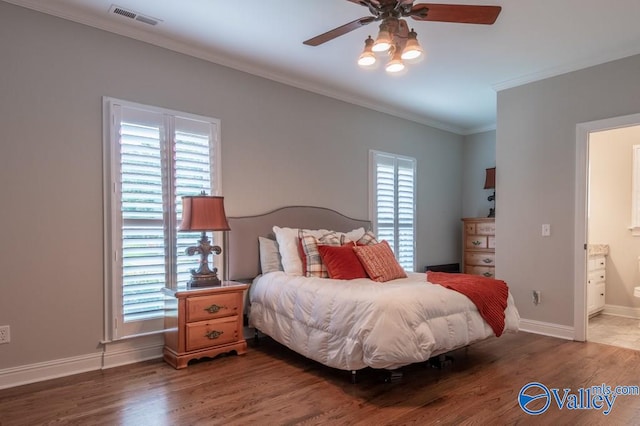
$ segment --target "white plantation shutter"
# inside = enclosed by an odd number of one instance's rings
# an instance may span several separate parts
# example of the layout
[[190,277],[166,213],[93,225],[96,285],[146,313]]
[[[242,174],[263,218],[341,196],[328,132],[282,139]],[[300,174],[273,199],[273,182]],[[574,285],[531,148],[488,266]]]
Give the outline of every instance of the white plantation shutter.
[[[164,306],[163,288],[184,289],[190,275],[189,269],[197,266],[198,257],[185,255],[186,247],[194,245],[199,238],[199,233],[185,233],[175,231],[181,220],[182,207],[181,196],[198,195],[203,191],[209,195],[217,195],[220,187],[219,146],[219,124],[216,120],[110,99],[107,101],[110,123],[110,168],[111,196],[109,201],[111,214],[109,226],[110,230],[112,259],[109,278],[105,281],[111,286],[111,301],[109,308],[111,328],[106,334],[115,339],[127,336],[161,330],[163,326]],[[213,235],[214,244],[218,235]],[[213,259],[213,265],[220,259]]]
[[372,214],[375,231],[379,240],[386,240],[392,248],[401,266],[407,270],[413,271],[415,263],[415,175],[416,163],[415,159],[371,150],[370,155]]

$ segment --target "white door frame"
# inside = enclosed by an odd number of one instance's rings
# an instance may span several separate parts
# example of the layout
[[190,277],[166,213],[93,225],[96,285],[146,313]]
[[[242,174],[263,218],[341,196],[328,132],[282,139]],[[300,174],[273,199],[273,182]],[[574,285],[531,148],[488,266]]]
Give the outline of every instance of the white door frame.
[[587,316],[586,285],[587,255],[585,247],[588,240],[587,229],[587,201],[588,193],[589,137],[591,133],[595,132],[640,125],[640,114],[623,116],[576,124],[576,157],[575,180],[575,208],[574,253],[574,341],[585,341],[587,337]]

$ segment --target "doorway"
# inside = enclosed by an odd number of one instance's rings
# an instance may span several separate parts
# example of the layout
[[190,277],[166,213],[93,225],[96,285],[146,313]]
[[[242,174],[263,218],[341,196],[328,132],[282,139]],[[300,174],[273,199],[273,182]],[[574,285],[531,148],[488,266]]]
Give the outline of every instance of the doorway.
[[[590,177],[597,178],[597,174],[592,175],[589,171],[591,149],[595,158],[602,155],[600,147],[595,146],[590,149],[590,141],[603,140],[609,131],[611,136],[623,129],[640,125],[640,114],[626,116],[577,124],[576,155],[575,235],[574,267],[574,340],[583,341],[589,339],[589,313],[594,314],[594,298],[601,297],[598,312],[602,311],[606,315],[591,323],[600,325],[598,329],[593,329],[594,339],[612,332],[606,330],[610,323],[611,327],[618,325],[627,326],[630,319],[636,330],[639,320],[628,318],[626,322],[619,316],[611,318],[606,313],[615,313],[615,305],[603,311],[605,292],[605,284],[596,282],[598,291],[594,293],[594,267],[598,268],[596,259],[600,260],[599,264],[603,265],[602,259],[594,254],[601,254],[606,245],[606,255],[611,255],[609,240],[616,241],[618,255],[622,252],[619,240],[625,238],[630,239],[630,230],[621,229],[621,223],[617,224],[618,235],[622,231],[624,237],[606,232],[607,227],[602,225],[596,228],[590,222],[590,189],[592,185]],[[637,274],[636,255],[631,266],[627,265],[621,269],[628,274]],[[630,223],[628,217],[631,208],[630,203],[621,214],[625,216],[624,227],[628,227]],[[621,299],[620,288],[616,288],[618,294],[611,294],[609,298]],[[596,209],[603,210],[603,206],[600,201]],[[610,266],[612,258],[608,258],[605,263]],[[604,276],[605,271],[598,271],[598,276]],[[628,200],[630,192],[628,185],[626,196]],[[587,278],[591,278],[591,283],[587,286]],[[611,344],[615,339],[609,339],[607,343]],[[629,185],[631,180],[624,182]],[[594,184],[594,190],[599,186]],[[630,157],[627,164],[631,164]],[[591,238],[592,234],[598,238]],[[624,311],[617,314],[624,315]],[[633,312],[632,309],[625,313]],[[598,212],[602,218],[602,212]]]

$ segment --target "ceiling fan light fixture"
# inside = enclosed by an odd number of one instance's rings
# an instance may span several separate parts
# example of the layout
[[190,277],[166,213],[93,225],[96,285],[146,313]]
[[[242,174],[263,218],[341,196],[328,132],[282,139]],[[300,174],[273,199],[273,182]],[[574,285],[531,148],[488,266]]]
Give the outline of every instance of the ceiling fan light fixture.
[[405,66],[402,60],[401,55],[401,50],[397,48],[393,48],[394,52],[391,60],[385,67],[386,72],[391,74],[395,74],[400,72],[404,70]]
[[388,26],[385,22],[380,25],[380,30],[376,39],[372,47],[373,52],[378,53],[388,51],[391,47],[392,40],[391,35],[389,31]]
[[370,35],[365,41],[365,46],[363,51],[358,59],[358,65],[362,67],[369,67],[374,66],[377,60],[372,48],[374,41]]
[[423,50],[419,43],[417,39],[417,33],[412,29],[409,33],[407,42],[401,56],[405,60],[412,61],[416,61],[423,57]]

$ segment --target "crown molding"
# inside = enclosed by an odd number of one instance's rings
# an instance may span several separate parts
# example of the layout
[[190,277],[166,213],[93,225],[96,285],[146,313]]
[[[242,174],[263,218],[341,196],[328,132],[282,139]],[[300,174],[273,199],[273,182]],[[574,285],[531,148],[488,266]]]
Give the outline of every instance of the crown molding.
[[496,92],[524,85],[530,83],[561,75],[613,61],[640,54],[640,43],[636,46],[609,51],[604,54],[584,60],[565,64],[555,67],[542,70],[519,77],[494,84],[492,87]]
[[70,9],[61,10],[48,7],[47,3],[40,0],[1,0],[9,3],[109,32],[157,46],[223,66],[297,88],[400,118],[420,124],[460,135],[471,134],[461,127],[431,119],[427,117],[408,112],[392,105],[376,102],[351,94],[347,94],[342,91],[325,87],[319,84],[266,70],[258,66],[220,55],[216,55],[204,49],[194,47],[159,34],[154,34],[136,27],[143,24],[137,24],[133,25],[115,20],[97,18],[93,15]]

